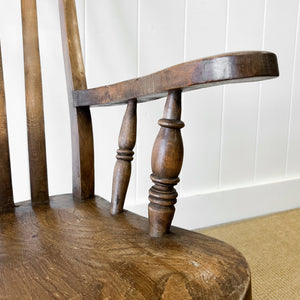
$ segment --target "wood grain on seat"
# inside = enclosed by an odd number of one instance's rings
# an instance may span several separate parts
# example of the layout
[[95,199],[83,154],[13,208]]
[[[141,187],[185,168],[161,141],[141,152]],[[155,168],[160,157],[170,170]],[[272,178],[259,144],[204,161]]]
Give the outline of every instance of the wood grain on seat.
[[32,208],[29,203],[16,208],[14,212],[7,213],[0,218],[1,237],[0,260],[1,264],[0,281],[1,298],[10,299],[157,299],[250,299],[250,275],[247,263],[241,254],[229,245],[204,235],[173,227],[172,233],[160,238],[151,238],[148,234],[148,223],[147,219],[127,211],[122,214],[113,216],[109,214],[110,203],[97,196],[85,202],[74,202],[72,195],[63,195],[50,198],[50,205],[43,205]]

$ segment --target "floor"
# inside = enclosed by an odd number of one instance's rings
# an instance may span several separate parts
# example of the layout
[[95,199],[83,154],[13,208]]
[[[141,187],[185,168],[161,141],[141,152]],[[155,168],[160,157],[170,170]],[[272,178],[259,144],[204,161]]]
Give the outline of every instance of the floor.
[[265,299],[292,300],[300,299],[300,209],[296,209],[288,211],[248,220],[224,225],[197,231],[220,239],[230,244],[243,253],[249,263],[252,274],[252,287],[253,299]]

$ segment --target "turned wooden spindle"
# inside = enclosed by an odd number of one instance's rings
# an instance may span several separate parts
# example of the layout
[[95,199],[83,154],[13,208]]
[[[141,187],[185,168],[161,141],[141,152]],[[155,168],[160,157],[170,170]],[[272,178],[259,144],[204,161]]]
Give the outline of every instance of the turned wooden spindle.
[[130,179],[131,171],[131,161],[133,160],[133,156],[134,152],[132,151],[135,145],[136,141],[136,124],[137,120],[136,115],[136,99],[128,100],[127,108],[123,120],[118,140],[119,148],[117,151],[117,161],[115,165],[113,177],[112,195],[110,212],[113,214],[118,214],[122,212],[125,199]]
[[179,175],[182,165],[183,159],[183,144],[180,130],[185,124],[180,120],[181,112],[181,93],[180,89],[175,91],[170,91],[165,105],[163,119],[160,119],[158,123],[161,127],[153,147],[151,164],[152,166],[152,173],[151,178],[154,184],[149,192],[149,197],[150,203],[148,208],[149,218],[149,232],[151,236],[157,237],[161,236],[169,231],[175,210],[174,204],[178,195],[174,187],[179,181],[178,175]]

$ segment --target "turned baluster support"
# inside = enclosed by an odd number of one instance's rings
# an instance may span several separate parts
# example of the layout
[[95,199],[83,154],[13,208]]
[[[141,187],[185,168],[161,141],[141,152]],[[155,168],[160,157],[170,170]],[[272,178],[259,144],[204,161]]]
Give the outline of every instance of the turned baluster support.
[[168,232],[169,232],[171,224],[175,211],[174,203],[175,205],[178,195],[174,187],[179,181],[178,175],[179,175],[182,165],[183,159],[183,144],[180,130],[185,124],[180,120],[181,114],[181,93],[180,89],[175,91],[170,91],[165,105],[163,119],[160,119],[158,123],[161,127],[153,147],[151,164],[152,166],[152,173],[151,178],[154,184],[149,192],[149,197],[150,203],[148,207],[149,221],[149,232],[151,236],[158,237]]
[[117,161],[115,165],[113,177],[112,195],[110,212],[113,214],[118,214],[122,212],[125,199],[130,179],[131,171],[131,161],[133,160],[133,156],[134,152],[132,151],[135,145],[136,141],[136,124],[137,120],[136,115],[136,99],[128,100],[127,108],[123,120],[118,141],[119,145],[119,149],[117,151]]

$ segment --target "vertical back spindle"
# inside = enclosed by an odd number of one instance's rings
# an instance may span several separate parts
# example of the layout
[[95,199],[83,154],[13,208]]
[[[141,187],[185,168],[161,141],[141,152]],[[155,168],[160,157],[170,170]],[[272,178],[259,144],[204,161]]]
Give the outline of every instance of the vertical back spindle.
[[152,166],[152,173],[151,178],[154,184],[149,192],[149,197],[150,203],[148,208],[149,218],[149,232],[151,236],[157,237],[161,236],[169,231],[175,210],[174,204],[178,195],[174,187],[179,181],[178,175],[179,175],[182,165],[183,159],[183,143],[180,130],[185,124],[180,120],[181,114],[181,91],[177,90],[175,91],[170,91],[165,105],[163,119],[160,119],[158,123],[161,127],[153,147],[151,164]]
[[136,99],[128,100],[127,108],[123,120],[118,142],[119,144],[119,148],[117,151],[117,161],[115,165],[113,179],[111,206],[110,210],[112,214],[117,214],[122,212],[125,199],[130,179],[131,171],[131,161],[133,160],[133,156],[134,152],[132,151],[135,145],[136,141],[136,122],[137,124],[136,109],[137,103]]
[[74,107],[73,95],[73,91],[78,90],[83,90],[87,88],[84,66],[80,42],[75,4],[74,0],[59,0],[59,6],[64,59],[66,73],[68,96],[72,136],[73,182],[73,194],[76,199],[81,200],[87,199],[94,196],[94,158],[93,135],[90,111],[89,107],[82,107],[78,108]]
[[36,5],[36,0],[21,0],[22,14],[23,42],[24,62],[25,80],[26,102],[27,125],[29,154],[30,172],[31,200],[33,205],[43,203],[48,203],[49,201],[47,173],[46,154],[44,124],[43,101],[41,73],[39,49],[38,36],[37,14]]
[[1,47],[0,48],[0,212],[7,210],[14,207],[12,186],[11,175],[10,161],[8,139],[7,121],[6,114],[6,107],[5,100],[4,85],[2,64]]

